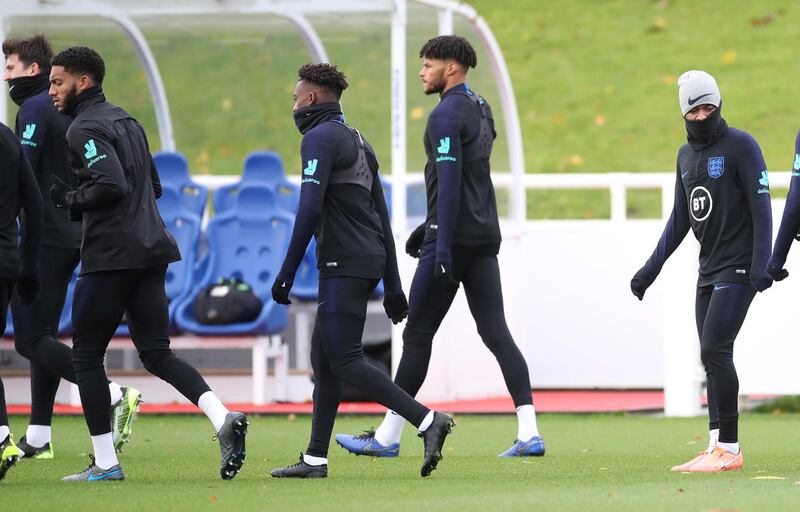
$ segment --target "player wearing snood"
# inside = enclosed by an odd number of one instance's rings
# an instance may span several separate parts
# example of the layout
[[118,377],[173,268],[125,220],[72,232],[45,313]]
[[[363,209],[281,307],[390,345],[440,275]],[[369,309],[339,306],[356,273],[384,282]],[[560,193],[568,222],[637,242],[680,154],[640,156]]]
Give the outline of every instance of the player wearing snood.
[[771,238],[771,214],[768,175],[761,151],[756,141],[746,132],[729,127],[721,115],[721,97],[715,79],[705,72],[692,70],[683,74],[678,81],[680,107],[686,123],[687,143],[678,151],[674,208],[656,248],[648,260],[631,281],[631,291],[641,300],[648,287],[654,282],[666,260],[679,245],[690,228],[700,244],[700,263],[696,297],[696,322],[701,344],[701,357],[707,377],[710,440],[709,449],[688,463],[673,467],[674,471],[717,471],[740,468],[744,460],[738,445],[738,380],[733,361],[733,344],[755,293],[771,287],[772,279],[766,270]]

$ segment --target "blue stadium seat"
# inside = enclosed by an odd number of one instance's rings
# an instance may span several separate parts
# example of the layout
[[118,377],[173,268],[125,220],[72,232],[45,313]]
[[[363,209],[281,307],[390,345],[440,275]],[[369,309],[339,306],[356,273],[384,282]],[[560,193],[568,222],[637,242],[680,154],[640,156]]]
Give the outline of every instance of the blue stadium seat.
[[[168,266],[165,281],[165,290],[169,303],[169,313],[170,325],[174,325],[174,316],[178,305],[183,298],[189,295],[192,289],[193,271],[197,260],[198,246],[201,234],[201,219],[192,211],[187,210],[181,202],[181,194],[177,189],[171,186],[164,186],[162,195],[157,201],[160,214],[167,228],[176,240],[182,257],[181,261],[173,262]],[[121,324],[117,330],[114,336],[130,336],[128,324]]]
[[[202,334],[224,335],[235,334],[273,334],[279,332],[286,326],[288,319],[287,308],[273,302],[271,298],[271,287],[288,247],[293,224],[293,216],[278,206],[274,193],[269,187],[252,184],[241,190],[236,203],[231,209],[212,218],[207,227],[208,258],[206,273],[196,282],[193,291],[178,304],[176,312],[176,322],[179,330]],[[249,284],[264,304],[261,314],[254,322],[224,325],[207,325],[199,323],[194,317],[193,304],[195,298],[205,287],[223,277],[237,277]]]
[[267,183],[273,185],[285,180],[284,168],[280,156],[276,153],[272,151],[256,151],[251,153],[245,158],[242,177],[242,181],[258,181]]
[[299,202],[299,187],[286,179],[281,159],[276,153],[269,151],[256,151],[246,157],[242,177],[239,182],[221,187],[216,191],[213,197],[213,202],[215,213],[221,213],[227,211],[235,205],[238,195],[242,188],[254,183],[260,185],[265,186],[273,190],[278,205],[288,211],[296,213]]
[[202,219],[208,197],[208,188],[192,180],[186,158],[178,152],[161,151],[153,155],[162,185],[174,187],[179,192],[181,204],[187,209],[195,213]]

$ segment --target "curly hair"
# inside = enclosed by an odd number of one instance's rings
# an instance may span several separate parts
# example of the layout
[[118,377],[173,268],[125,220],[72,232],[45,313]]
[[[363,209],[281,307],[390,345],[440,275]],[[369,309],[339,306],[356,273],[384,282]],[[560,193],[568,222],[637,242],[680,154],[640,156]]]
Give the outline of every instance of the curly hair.
[[53,56],[53,52],[52,47],[48,39],[43,34],[37,34],[29,38],[10,38],[5,40],[2,45],[3,54],[7,58],[11,55],[16,54],[26,69],[34,63],[38,64],[39,68],[45,70],[49,69],[51,65],[50,62]]
[[316,85],[329,91],[335,95],[337,100],[341,98],[342,92],[349,86],[346,76],[333,65],[325,63],[317,64],[304,64],[298,71],[298,75],[301,80]]
[[477,65],[477,58],[475,50],[465,38],[453,35],[444,35],[435,37],[427,41],[420,51],[419,57],[440,60],[446,60],[451,59],[455,60],[465,68],[475,68]]
[[105,75],[105,65],[103,60],[99,53],[92,49],[87,47],[71,47],[62,51],[53,58],[51,62],[53,66],[62,66],[68,71],[74,74],[89,74],[97,85],[101,85]]

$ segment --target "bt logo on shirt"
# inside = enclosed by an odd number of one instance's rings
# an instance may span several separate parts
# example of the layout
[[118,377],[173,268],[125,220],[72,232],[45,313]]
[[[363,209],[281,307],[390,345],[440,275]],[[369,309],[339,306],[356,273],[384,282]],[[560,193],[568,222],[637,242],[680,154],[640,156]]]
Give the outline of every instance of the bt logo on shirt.
[[705,187],[697,186],[692,191],[690,195],[690,200],[689,209],[691,214],[695,221],[701,222],[707,219],[712,211],[713,203],[710,192]]

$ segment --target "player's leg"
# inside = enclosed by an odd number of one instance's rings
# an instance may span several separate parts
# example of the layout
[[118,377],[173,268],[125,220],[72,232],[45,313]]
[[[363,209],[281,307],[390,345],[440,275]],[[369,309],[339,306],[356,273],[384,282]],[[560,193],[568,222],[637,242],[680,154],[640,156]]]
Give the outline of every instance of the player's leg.
[[167,382],[205,413],[213,425],[220,443],[221,457],[220,475],[224,479],[234,479],[244,462],[247,421],[245,415],[238,412],[230,412],[213,392],[197,370],[174,354],[170,348],[168,308],[168,302],[164,288],[167,265],[140,270],[126,302],[126,308],[131,336],[144,366],[149,372]]
[[500,367],[508,390],[514,402],[518,418],[518,432],[517,439],[511,447],[499,455],[504,457],[519,456],[540,456],[545,454],[545,446],[538,429],[531,393],[531,387],[528,367],[523,355],[514,341],[506,322],[497,253],[499,248],[499,244],[489,246],[462,248],[458,247],[457,254],[461,251],[470,253],[470,264],[464,271],[462,280],[469,307],[483,342],[495,357]]
[[[0,481],[4,478],[8,470],[17,462],[21,455],[19,450],[14,443],[10,430],[3,382],[0,377]],[[0,279],[0,336],[4,333],[6,327],[7,309],[9,301],[14,289],[14,280]]]
[[314,326],[311,343],[311,362],[314,375],[313,406],[312,424],[309,443],[305,453],[301,454],[299,462],[289,466],[272,470],[271,475],[278,478],[327,478],[327,456],[332,431],[341,397],[342,389],[341,383],[331,370],[326,356],[324,352],[321,336],[320,322],[316,321]]
[[104,362],[107,347],[120,322],[125,309],[126,298],[135,279],[135,270],[97,272],[85,274],[78,280],[74,294],[74,305],[72,313],[74,331],[72,356],[84,413],[91,437],[94,453],[91,463],[84,471],[65,477],[64,480],[82,481],[121,480],[125,478],[114,449],[109,406],[110,396]]
[[740,469],[743,465],[743,455],[738,444],[738,399],[739,381],[733,361],[734,341],[743,323],[756,291],[748,284],[720,282],[714,285],[701,340],[701,359],[706,370],[714,397],[719,427],[719,439],[716,448],[708,455],[688,469],[693,472],[713,472]]
[[[410,395],[415,396],[421,387],[427,374],[430,358],[433,338],[452,303],[458,288],[441,283],[434,279],[435,252],[435,240],[426,240],[422,246],[418,263],[410,290],[409,301],[410,311],[403,334],[403,349],[394,382]],[[336,436],[336,442],[353,454],[383,457],[395,457],[399,452],[399,444],[405,423],[403,417],[394,411],[388,410],[379,428],[357,435],[340,434]],[[459,262],[456,258],[454,264],[458,270]]]
[[368,397],[394,411],[417,427],[425,443],[425,459],[421,473],[426,477],[435,467],[441,457],[441,447],[453,424],[450,417],[441,413],[435,413],[418,402],[391,380],[389,376],[369,363],[365,358],[361,342],[366,314],[367,302],[376,282],[365,279],[345,277],[320,279],[320,305],[317,309],[317,321],[320,325],[322,345],[333,372],[340,380],[357,388]]

